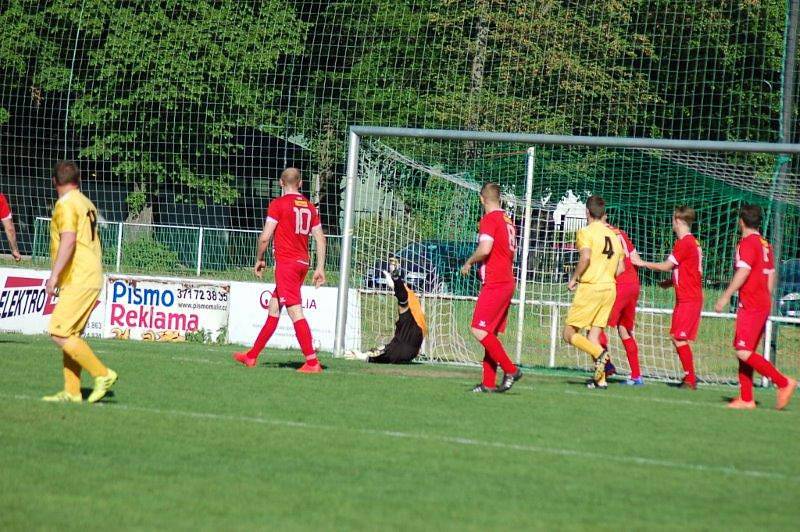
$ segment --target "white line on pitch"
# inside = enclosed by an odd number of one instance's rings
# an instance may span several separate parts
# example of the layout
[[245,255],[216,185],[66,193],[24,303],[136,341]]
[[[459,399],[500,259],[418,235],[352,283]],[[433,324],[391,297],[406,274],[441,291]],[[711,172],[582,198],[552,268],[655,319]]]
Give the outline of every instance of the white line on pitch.
[[[615,455],[577,450],[488,441],[470,438],[374,429],[327,425],[259,417],[176,410],[170,410],[126,405],[98,403],[104,408],[111,410],[119,410],[208,420],[241,422],[295,428],[334,431],[347,431],[361,434],[374,435],[395,438],[423,440],[432,442],[517,451],[526,453],[543,454],[623,463],[720,474],[773,479],[800,483],[800,477],[773,472],[748,469],[740,469],[734,466],[719,466],[678,462],[637,456]],[[0,394],[0,395],[20,400],[38,400],[29,396]]]
[[211,360],[203,358],[191,357],[185,357],[171,356],[171,360],[175,361],[193,363],[208,364],[219,365],[224,364],[228,365],[227,361],[215,360]]

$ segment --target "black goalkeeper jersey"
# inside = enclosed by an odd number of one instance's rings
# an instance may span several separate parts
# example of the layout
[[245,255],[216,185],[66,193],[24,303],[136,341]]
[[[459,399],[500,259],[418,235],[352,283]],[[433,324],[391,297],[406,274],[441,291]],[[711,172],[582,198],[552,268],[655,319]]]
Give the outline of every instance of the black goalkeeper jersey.
[[398,347],[411,348],[418,353],[423,341],[423,331],[415,320],[412,311],[408,310],[400,314],[396,323],[394,336],[390,343],[386,346],[387,351],[392,347]]

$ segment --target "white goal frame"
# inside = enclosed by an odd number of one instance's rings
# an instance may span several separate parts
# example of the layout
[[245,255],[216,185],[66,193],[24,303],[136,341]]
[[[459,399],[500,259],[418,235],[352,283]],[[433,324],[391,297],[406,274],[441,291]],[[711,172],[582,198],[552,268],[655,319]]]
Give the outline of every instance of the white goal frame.
[[[334,356],[342,356],[344,352],[350,279],[355,199],[355,190],[359,182],[358,169],[360,142],[362,138],[410,137],[441,140],[517,143],[528,145],[526,164],[526,180],[522,251],[517,303],[518,314],[515,351],[516,362],[521,360],[523,329],[523,319],[526,305],[541,305],[551,307],[550,340],[548,365],[553,367],[560,337],[558,307],[566,304],[556,301],[527,300],[528,285],[527,272],[531,225],[532,193],[536,146],[555,145],[651,149],[687,151],[741,152],[783,154],[800,154],[800,144],[784,143],[676,140],[621,137],[603,137],[515,133],[363,126],[351,126],[349,134],[340,265],[340,274],[337,304]],[[800,324],[800,318],[790,318],[773,315],[768,319],[765,337],[765,358],[772,359],[771,340],[775,323]],[[670,309],[650,308],[641,307],[636,312],[647,314],[660,314],[671,313]],[[703,317],[733,319],[736,315],[728,313],[703,312]],[[451,296],[460,299],[477,299],[469,296]],[[776,255],[776,264],[781,260]]]

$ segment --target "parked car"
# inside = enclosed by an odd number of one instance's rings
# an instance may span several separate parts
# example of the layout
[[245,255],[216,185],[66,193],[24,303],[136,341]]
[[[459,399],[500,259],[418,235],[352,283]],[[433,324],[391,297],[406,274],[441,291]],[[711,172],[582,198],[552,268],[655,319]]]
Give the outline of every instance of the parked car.
[[800,318],[800,259],[791,259],[782,262],[779,271],[779,275],[777,291],[778,307],[778,313],[782,316]]
[[395,263],[404,270],[407,284],[415,291],[433,293],[445,293],[457,295],[476,295],[480,287],[480,281],[478,277],[478,268],[474,268],[467,278],[460,276],[460,268],[473,251],[476,244],[472,242],[433,240],[427,240],[412,243],[398,250],[391,252],[384,258],[379,259],[366,273],[363,280],[363,287],[372,289],[386,287],[386,281],[381,272],[389,269],[390,263]]

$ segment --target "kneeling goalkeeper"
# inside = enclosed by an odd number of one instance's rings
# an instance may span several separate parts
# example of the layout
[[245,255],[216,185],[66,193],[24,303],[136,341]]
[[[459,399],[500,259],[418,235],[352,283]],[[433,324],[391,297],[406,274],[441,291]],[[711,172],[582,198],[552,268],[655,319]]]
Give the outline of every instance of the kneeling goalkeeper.
[[390,285],[394,287],[394,294],[397,300],[399,316],[396,322],[394,335],[391,341],[386,345],[364,353],[365,360],[370,363],[382,363],[397,364],[408,363],[418,356],[427,330],[424,313],[417,296],[405,283],[402,278],[402,271],[396,267],[391,273],[383,272]]

